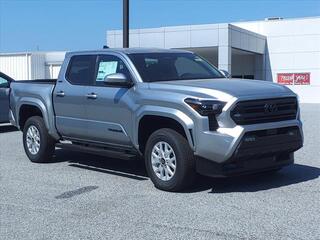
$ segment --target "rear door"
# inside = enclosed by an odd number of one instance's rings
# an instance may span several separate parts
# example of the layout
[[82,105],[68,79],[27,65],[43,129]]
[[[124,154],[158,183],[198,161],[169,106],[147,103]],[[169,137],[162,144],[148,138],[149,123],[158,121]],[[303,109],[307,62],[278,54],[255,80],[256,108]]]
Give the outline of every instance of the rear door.
[[[64,137],[68,139],[77,139],[81,140],[86,138],[87,134],[87,130],[86,113],[84,104],[85,104],[88,85],[92,85],[95,69],[96,55],[76,55],[71,57],[65,76],[59,76],[53,95],[54,107],[56,118],[56,126],[59,133]],[[65,71],[63,68],[61,71]]]
[[0,123],[7,122],[9,121],[9,101],[10,81],[11,79],[2,74],[0,74]]

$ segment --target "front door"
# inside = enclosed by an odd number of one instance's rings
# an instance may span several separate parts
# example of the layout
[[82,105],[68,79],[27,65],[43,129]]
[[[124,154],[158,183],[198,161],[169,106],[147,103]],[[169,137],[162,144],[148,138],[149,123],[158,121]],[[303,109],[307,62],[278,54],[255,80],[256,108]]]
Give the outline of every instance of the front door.
[[0,77],[0,123],[7,122],[9,121],[9,84],[10,84],[8,80],[1,76]]
[[76,55],[71,58],[68,68],[66,76],[60,76],[65,79],[58,79],[53,95],[54,106],[56,117],[56,126],[60,134],[67,139],[77,139],[81,140],[86,138],[87,134],[87,125],[85,107],[87,89],[88,85],[92,84],[95,70],[96,55]]
[[96,74],[94,82],[92,86],[88,87],[87,97],[85,101],[87,116],[88,136],[88,140],[104,143],[108,143],[129,146],[131,142],[127,132],[132,129],[132,113],[130,109],[130,105],[133,106],[132,95],[134,92],[133,88],[125,88],[110,86],[106,86],[104,83],[105,76],[116,73],[123,73],[128,79],[133,80],[126,65],[119,57],[112,55],[102,55],[98,57],[96,69]]

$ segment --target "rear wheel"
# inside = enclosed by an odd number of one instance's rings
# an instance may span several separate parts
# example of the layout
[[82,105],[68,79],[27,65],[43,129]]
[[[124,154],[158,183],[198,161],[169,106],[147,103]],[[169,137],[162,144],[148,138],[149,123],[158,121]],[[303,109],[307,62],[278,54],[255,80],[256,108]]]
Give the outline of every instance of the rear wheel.
[[46,127],[42,118],[38,116],[35,116],[28,119],[25,124],[23,131],[23,142],[25,151],[30,161],[38,163],[49,162],[52,158],[55,148],[55,142],[53,138],[49,135]]
[[193,152],[189,145],[187,140],[179,133],[171,129],[164,128],[156,131],[150,136],[146,144],[145,159],[147,171],[150,178],[156,187],[162,190],[169,191],[179,191],[188,187],[193,183],[195,176],[195,165]]

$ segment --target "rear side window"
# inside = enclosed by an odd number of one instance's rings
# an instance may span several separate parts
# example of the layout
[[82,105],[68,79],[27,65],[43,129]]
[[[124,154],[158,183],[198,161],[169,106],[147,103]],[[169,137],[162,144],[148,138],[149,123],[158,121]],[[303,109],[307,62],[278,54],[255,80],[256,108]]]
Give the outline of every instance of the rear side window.
[[70,61],[67,74],[67,79],[70,83],[78,85],[92,85],[94,78],[95,68],[96,56],[94,55],[81,55],[77,56],[73,56]]

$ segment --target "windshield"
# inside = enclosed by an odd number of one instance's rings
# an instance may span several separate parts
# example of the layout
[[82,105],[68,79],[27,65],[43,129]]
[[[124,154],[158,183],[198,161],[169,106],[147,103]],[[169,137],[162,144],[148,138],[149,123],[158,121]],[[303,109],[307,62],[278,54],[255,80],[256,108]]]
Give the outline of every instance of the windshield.
[[128,55],[131,60],[137,69],[141,77],[144,82],[170,81],[175,80],[207,79],[217,78],[221,78],[224,76],[217,69],[204,60],[198,56],[192,53],[139,53],[137,54],[130,54]]

